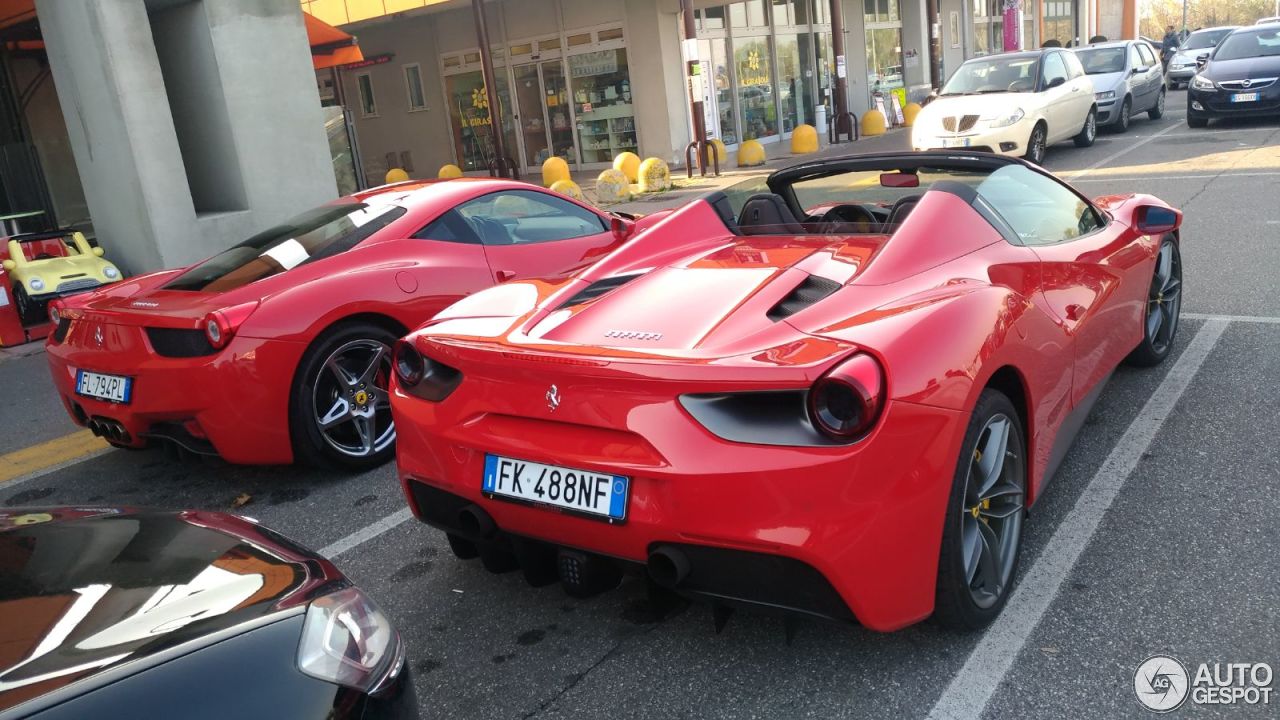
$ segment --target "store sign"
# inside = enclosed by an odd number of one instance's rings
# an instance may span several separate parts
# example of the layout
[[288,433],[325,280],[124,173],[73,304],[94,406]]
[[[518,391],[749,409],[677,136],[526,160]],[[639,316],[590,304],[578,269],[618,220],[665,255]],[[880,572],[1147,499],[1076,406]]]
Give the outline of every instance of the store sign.
[[378,54],[380,55],[367,56],[364,60],[357,62],[340,65],[339,67],[344,70],[357,69],[386,63],[395,57],[393,53]]
[[591,52],[570,57],[570,63],[571,77],[577,78],[615,73],[618,69],[617,51],[610,50],[606,51]]

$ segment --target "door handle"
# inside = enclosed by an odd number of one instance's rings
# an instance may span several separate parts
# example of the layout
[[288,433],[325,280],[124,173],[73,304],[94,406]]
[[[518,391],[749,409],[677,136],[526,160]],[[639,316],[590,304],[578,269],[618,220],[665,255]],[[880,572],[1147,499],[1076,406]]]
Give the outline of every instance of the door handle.
[[506,270],[497,270],[495,275],[498,282],[503,282],[516,276],[516,271]]
[[1066,318],[1071,321],[1078,321],[1083,316],[1085,309],[1083,306],[1076,304],[1071,304],[1066,306],[1065,310]]

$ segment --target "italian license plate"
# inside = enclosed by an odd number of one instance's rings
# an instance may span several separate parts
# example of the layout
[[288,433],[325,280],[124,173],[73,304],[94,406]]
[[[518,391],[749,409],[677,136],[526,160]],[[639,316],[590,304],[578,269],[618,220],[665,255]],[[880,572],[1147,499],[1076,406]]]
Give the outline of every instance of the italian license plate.
[[1232,102],[1236,103],[1247,102],[1253,102],[1259,99],[1259,92],[1252,92],[1250,93],[1237,93],[1232,96]]
[[625,520],[629,485],[629,477],[549,465],[488,454],[486,454],[482,488],[488,496],[546,505],[613,523]]
[[971,144],[971,138],[943,138],[943,148],[958,148],[969,147]]
[[76,394],[121,404],[128,404],[131,398],[132,384],[132,379],[128,377],[118,376],[78,370],[76,378]]

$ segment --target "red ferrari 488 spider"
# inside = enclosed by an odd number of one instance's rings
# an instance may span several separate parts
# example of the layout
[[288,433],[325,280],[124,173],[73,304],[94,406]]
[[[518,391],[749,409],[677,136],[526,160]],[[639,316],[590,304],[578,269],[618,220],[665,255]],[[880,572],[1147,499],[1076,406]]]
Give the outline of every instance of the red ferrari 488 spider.
[[532,581],[556,576],[573,592],[589,592],[616,584],[621,568],[645,566],[654,583],[728,607],[741,604],[781,608],[890,631],[933,615],[954,628],[981,628],[1000,612],[1015,576],[1025,511],[1039,496],[1113,369],[1122,362],[1153,366],[1170,354],[1180,311],[1179,212],[1154,197],[1133,194],[1089,200],[1046,172],[1019,160],[946,151],[866,156],[805,164],[775,173],[750,197],[718,194],[692,202],[569,281],[509,283],[462,300],[397,345],[391,405],[399,430],[398,466],[409,504],[418,518],[445,531],[459,556],[480,555],[492,570],[522,565]]
[[391,459],[396,435],[387,400],[392,342],[454,301],[505,280],[555,276],[582,267],[612,250],[639,227],[633,218],[606,214],[529,184],[501,180],[461,179],[449,181],[410,182],[374,189],[313,209],[194,266],[136,277],[91,294],[56,302],[50,312],[58,326],[48,341],[47,353],[55,384],[72,418],[119,446],[139,447],[159,438],[236,463],[286,463],[299,459],[360,470]]

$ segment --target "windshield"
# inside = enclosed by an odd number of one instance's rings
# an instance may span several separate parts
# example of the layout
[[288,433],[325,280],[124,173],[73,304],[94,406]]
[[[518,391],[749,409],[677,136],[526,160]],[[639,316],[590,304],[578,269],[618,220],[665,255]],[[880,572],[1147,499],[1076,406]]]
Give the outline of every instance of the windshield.
[[1231,32],[1231,29],[1226,29],[1207,31],[1200,31],[1191,34],[1182,48],[1187,50],[1211,48],[1215,46],[1227,35]]
[[1092,75],[1122,72],[1125,66],[1126,46],[1112,47],[1077,50],[1078,57],[1085,69],[1086,74]]
[[1212,59],[1219,61],[1268,56],[1280,56],[1280,28],[1268,27],[1266,29],[1239,31],[1233,33],[1221,42]]
[[947,82],[940,96],[1012,92],[1032,92],[1035,87],[1037,57],[1022,57],[1010,58],[994,57],[970,61],[963,64]]
[[393,205],[370,205],[362,203],[343,203],[322,206],[297,216],[286,222],[263,232],[191,268],[166,285],[166,289],[214,292],[228,291],[312,261],[344,252],[381,229],[406,212],[405,208]]

